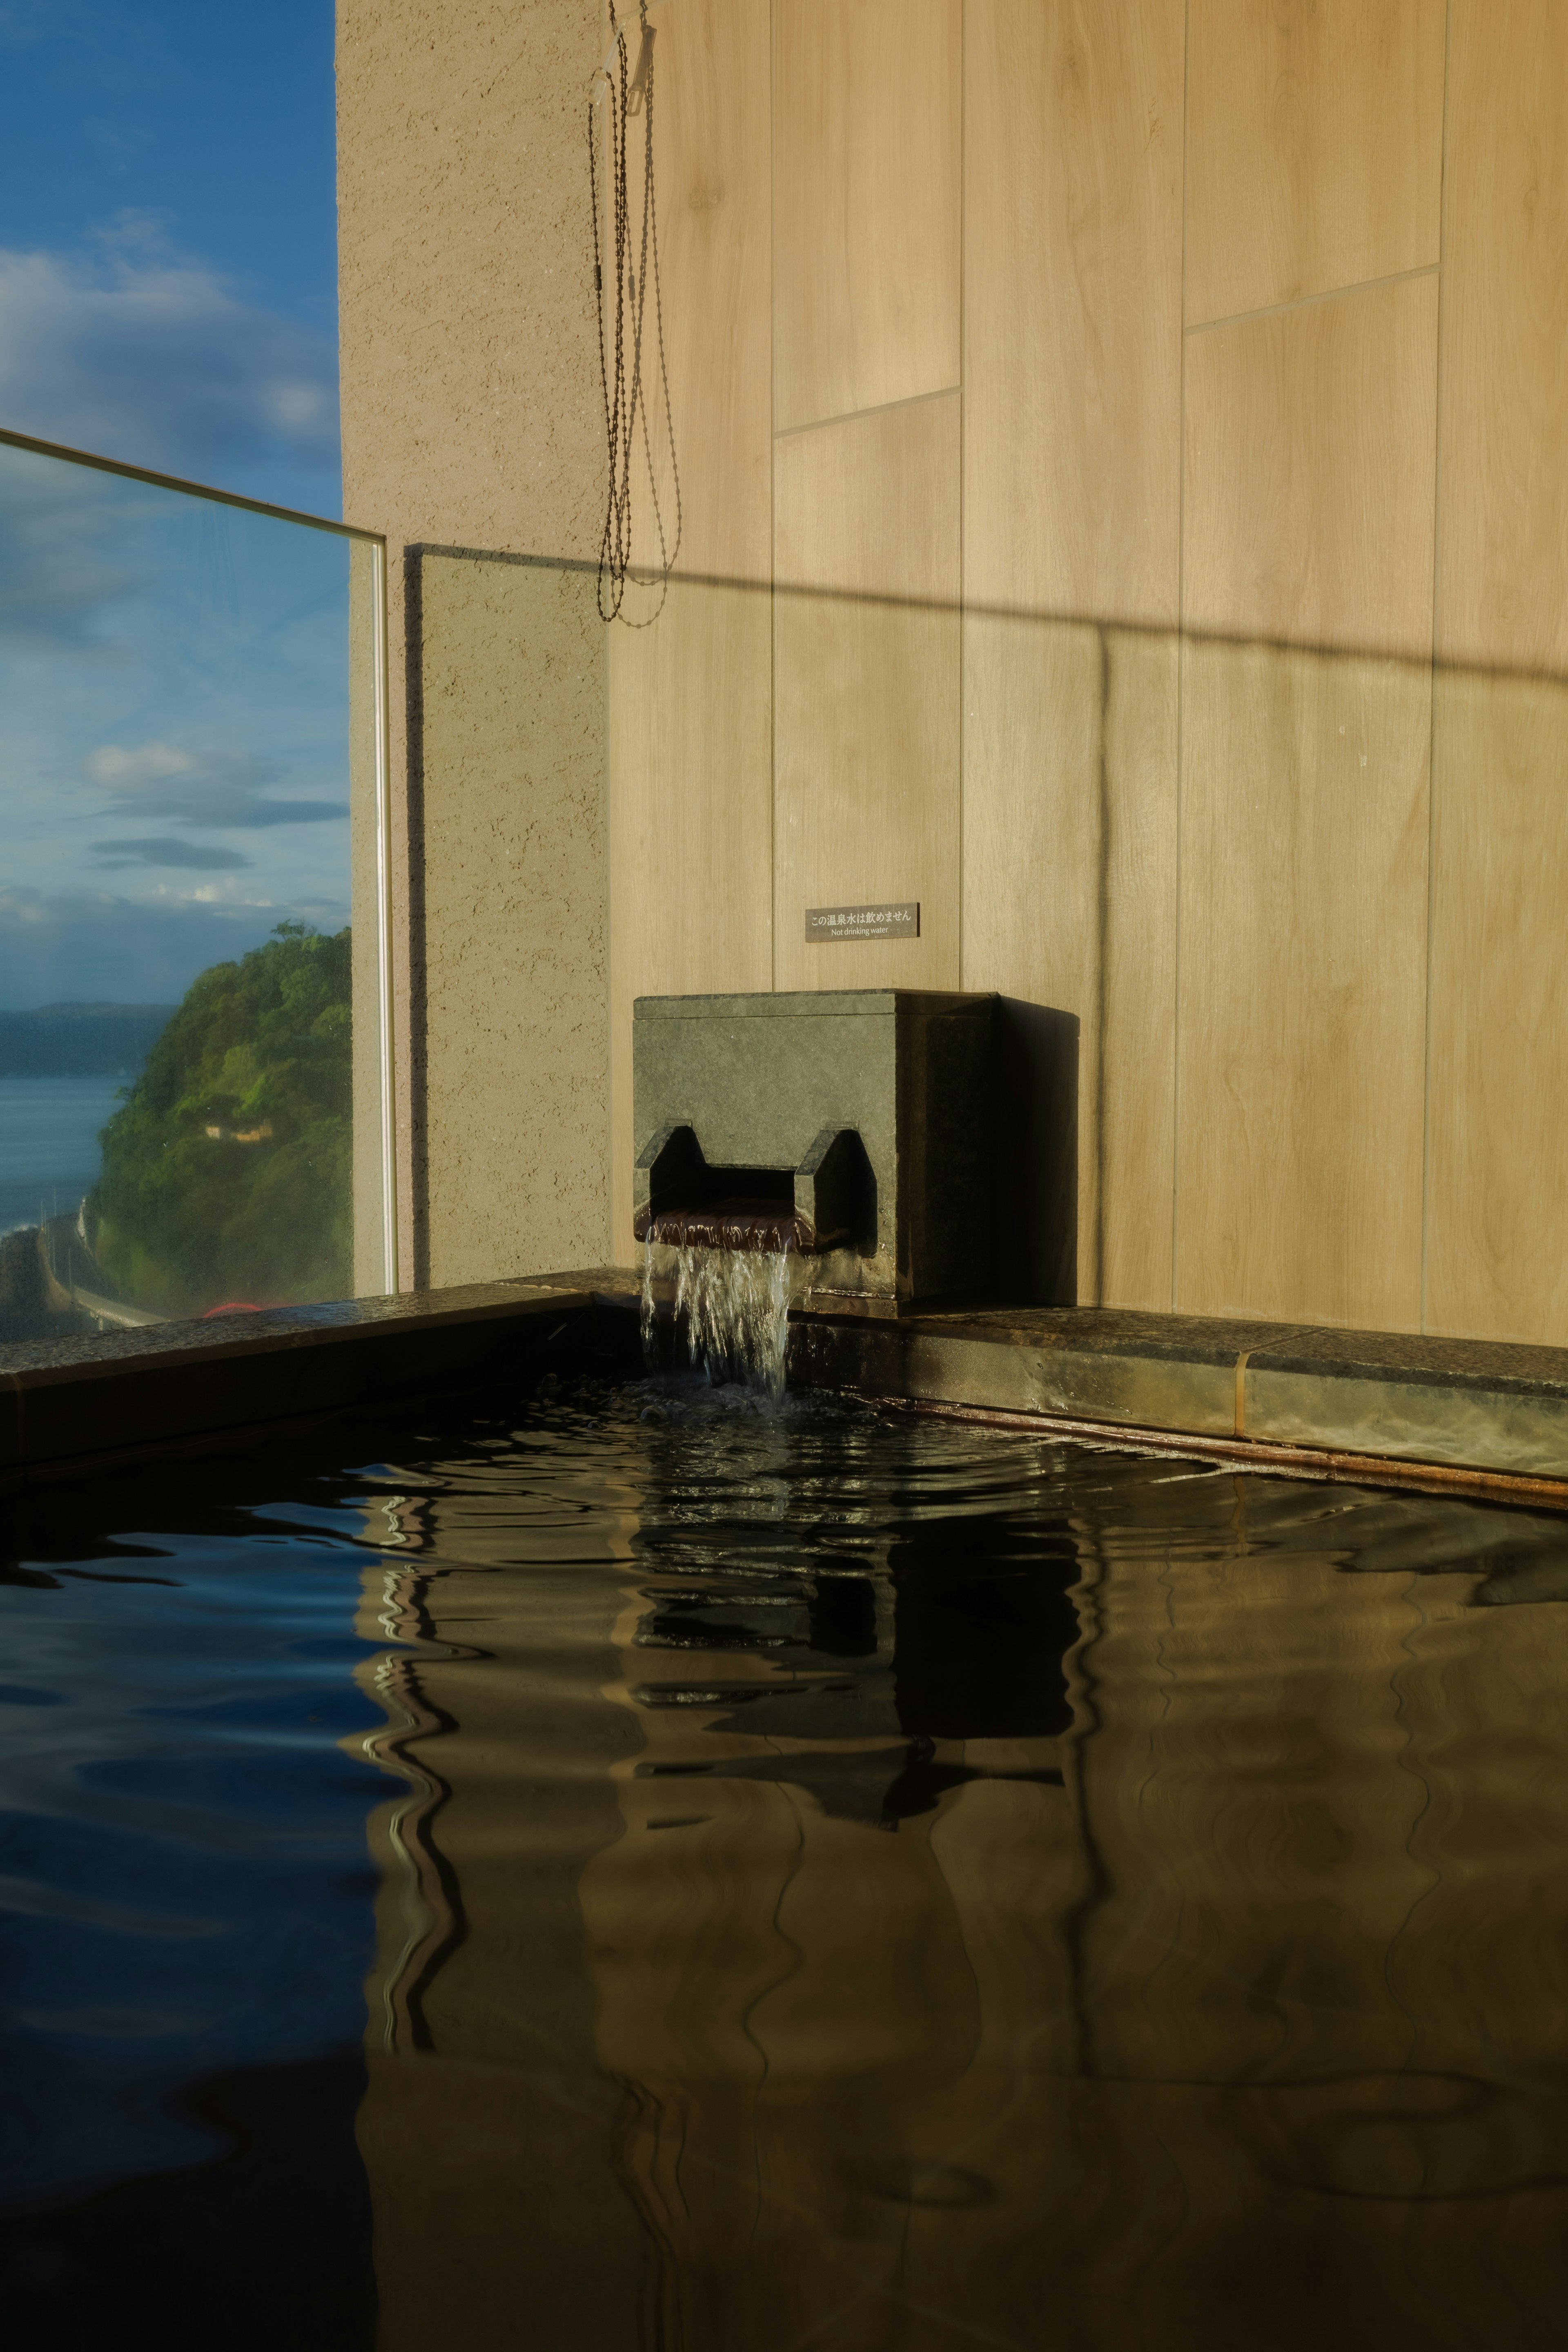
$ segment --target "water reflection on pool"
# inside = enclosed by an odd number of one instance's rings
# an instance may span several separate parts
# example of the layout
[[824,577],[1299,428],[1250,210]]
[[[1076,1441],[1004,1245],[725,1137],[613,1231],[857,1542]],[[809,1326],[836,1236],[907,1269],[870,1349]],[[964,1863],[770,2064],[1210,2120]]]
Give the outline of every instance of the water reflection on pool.
[[1,1506],[0,1874],[12,2143],[0,2289],[37,2345],[110,2343],[145,2298],[166,2344],[862,2351],[975,2345],[1205,2352],[1223,2347],[1555,2346],[1568,2263],[1568,1522],[1457,1503],[1273,1480],[794,1400],[780,1412],[667,1386],[548,1396],[504,1418],[353,1433],[36,1493]]

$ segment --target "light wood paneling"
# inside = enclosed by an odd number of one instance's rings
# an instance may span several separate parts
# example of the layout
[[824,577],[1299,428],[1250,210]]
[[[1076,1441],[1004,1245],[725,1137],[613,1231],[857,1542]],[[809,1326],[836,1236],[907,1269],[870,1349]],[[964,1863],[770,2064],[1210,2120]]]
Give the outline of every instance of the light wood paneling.
[[1563,258],[1568,241],[1568,12],[1559,0],[1455,0],[1445,253],[1438,653],[1453,660],[1512,667],[1568,671],[1568,303]]
[[[775,601],[775,985],[782,988],[958,985],[960,831],[959,401],[952,395],[909,404],[779,440],[775,455],[775,561],[781,589],[800,583],[804,593],[780,593]],[[806,946],[803,921],[807,906],[910,898],[921,902],[921,939]]]
[[[1421,1155],[1426,975],[1436,319],[1436,282],[1423,278],[1188,338],[1185,582],[1188,627],[1346,649],[1313,655],[1189,639],[1183,658],[1176,1307],[1415,1328],[1420,1316]],[[1369,659],[1394,647],[1415,659]]]
[[1200,643],[1184,651],[1176,1278],[1176,1308],[1415,1329],[1420,1304],[1430,670],[1424,666]]
[[[611,868],[611,1148],[615,1256],[631,1261],[632,1114],[630,1057],[632,1003],[637,993],[766,990],[772,983],[772,644],[768,581],[772,568],[770,0],[682,0],[656,18],[656,154],[660,187],[664,312],[686,529],[679,566],[662,614],[649,626],[610,630],[608,706]],[[630,588],[626,610],[639,620],[654,610],[654,592]],[[631,178],[638,185],[643,118],[634,118],[629,146]],[[651,559],[645,509],[635,551]],[[703,573],[757,587],[703,585]]]
[[1568,905],[1568,686],[1479,673],[1439,673],[1434,733],[1436,798],[1426,1320],[1431,1330],[1568,1343],[1568,1168],[1563,1141],[1563,1103],[1568,1100],[1568,972],[1564,961],[1564,909]]
[[[655,53],[656,138],[663,314],[684,523],[679,566],[682,572],[765,582],[771,563],[771,192],[768,125],[770,0],[683,0],[658,14]],[[674,512],[651,303],[645,326],[644,378],[660,504],[668,521]],[[658,561],[640,448],[634,485],[634,553],[640,563]],[[627,148],[635,242],[640,233],[646,113],[631,118]]]
[[971,614],[964,633],[963,983],[1074,1013],[1079,1029],[1078,1302],[1168,1307],[1171,1297],[1175,911],[1176,644],[1174,636]]
[[1183,0],[968,0],[965,28],[965,594],[968,601],[1075,617],[1174,623],[1178,583],[1181,362]]
[[1430,658],[1432,623],[1437,286],[1435,277],[1416,278],[1187,338],[1184,620],[1187,630]]
[[1074,1013],[1079,1021],[1078,1298],[1155,1307],[1169,1305],[1173,1083],[1175,658],[1173,636],[1146,639],[1091,625],[1110,618],[1173,626],[1179,596],[1183,0],[969,0],[965,29],[965,190],[963,982]]
[[1446,0],[1192,0],[1189,17],[1186,312],[1189,321],[1225,318],[1430,265],[1438,254]]
[[617,1263],[632,1263],[631,1174],[637,1144],[632,1134],[630,1049],[633,1001],[638,994],[766,991],[772,986],[772,695],[771,601],[767,592],[677,581],[659,620],[647,631],[613,634],[609,694],[612,1072],[614,1247]]
[[962,131],[962,0],[775,0],[773,68],[775,425],[781,430],[952,386],[960,376],[960,193]]
[[1568,1088],[1568,988],[1563,967],[1563,908],[1568,898],[1568,331],[1563,258],[1568,230],[1568,15],[1552,0],[1457,0],[1453,10],[1439,489],[1438,653],[1460,667],[1439,673],[1434,732],[1435,802],[1426,1317],[1430,1328],[1562,1344],[1568,1336],[1568,1186],[1563,1171],[1562,1104]]

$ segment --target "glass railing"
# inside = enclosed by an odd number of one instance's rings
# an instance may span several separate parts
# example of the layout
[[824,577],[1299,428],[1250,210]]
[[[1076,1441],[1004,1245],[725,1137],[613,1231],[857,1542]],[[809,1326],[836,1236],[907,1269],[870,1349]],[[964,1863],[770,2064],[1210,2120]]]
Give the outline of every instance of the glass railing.
[[379,539],[0,433],[0,1345],[242,1309],[385,1292],[395,1287],[386,887],[384,545]]

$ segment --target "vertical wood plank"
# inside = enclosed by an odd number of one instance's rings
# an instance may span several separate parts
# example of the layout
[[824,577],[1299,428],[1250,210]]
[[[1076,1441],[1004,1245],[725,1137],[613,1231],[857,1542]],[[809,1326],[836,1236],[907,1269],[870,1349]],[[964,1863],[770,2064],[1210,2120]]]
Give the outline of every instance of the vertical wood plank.
[[1424,277],[1188,339],[1185,591],[1188,627],[1215,634],[1184,646],[1176,1306],[1402,1328],[1419,1324],[1436,367],[1436,280]]
[[[775,984],[782,989],[883,986],[956,987],[959,974],[959,402],[955,394],[782,438],[775,446]],[[920,940],[806,944],[805,908],[863,898],[877,902],[915,898],[922,906]]]
[[1553,0],[1456,0],[1453,21],[1450,142],[1446,222],[1440,500],[1442,522],[1436,649],[1446,661],[1559,673],[1568,670],[1568,281],[1563,259],[1568,235],[1568,14]]
[[1226,318],[1431,265],[1438,258],[1446,0],[1191,0],[1189,58],[1186,313],[1189,321]]
[[1173,1108],[1176,644],[1174,635],[972,613],[964,634],[964,984],[1072,1013],[1079,1022],[1077,1302],[1162,1307],[1170,1306]]
[[1184,649],[1181,970],[1179,1008],[1176,1307],[1411,1330],[1419,1326],[1430,671],[1421,666],[1201,642]]
[[1563,258],[1568,241],[1568,16],[1551,0],[1457,0],[1453,10],[1440,467],[1439,676],[1436,713],[1431,1071],[1426,1311],[1432,1329],[1562,1344],[1568,1339],[1568,1181],[1564,1172],[1562,1106],[1568,1090],[1568,984],[1563,956],[1563,909],[1568,901],[1568,288]]
[[1568,684],[1469,670],[1439,673],[1434,726],[1435,815],[1426,1321],[1433,1331],[1562,1345],[1568,1341],[1568,1164],[1563,1143],[1563,1102],[1568,1099],[1568,963],[1563,951],[1568,890]]
[[614,932],[611,988],[613,1073],[616,1113],[614,1202],[616,1262],[632,1263],[631,1167],[639,1140],[632,1135],[630,1051],[632,1003],[638,994],[765,991],[772,985],[771,612],[767,591],[675,581],[661,618],[648,631],[615,636],[609,710],[610,840]]
[[968,0],[965,34],[964,588],[966,601],[1070,618],[1126,620],[1169,627],[1176,620],[1180,519],[1183,0]]
[[[647,626],[609,630],[608,711],[613,1248],[618,1262],[632,1260],[630,1039],[633,1000],[641,993],[768,989],[772,981],[772,659],[769,580],[772,558],[769,0],[683,0],[657,19],[655,151],[660,190],[663,303],[686,537],[663,613]],[[637,622],[654,612],[654,593],[631,587],[626,610]],[[652,559],[646,500],[634,548],[640,561]],[[634,123],[631,177],[637,182],[640,129]],[[672,486],[660,459],[658,478],[668,513]]]
[[[1177,618],[1180,520],[1183,0],[968,0],[965,37],[963,982],[1071,1013],[1079,1020],[1077,1297],[1085,1302],[1169,1306],[1173,1101]],[[1105,623],[1152,624],[1152,635]]]
[[952,386],[959,380],[959,344],[962,0],[776,0],[774,11],[775,424],[780,431]]
[[[658,16],[655,51],[655,157],[660,230],[661,299],[683,518],[681,573],[763,582],[771,565],[771,190],[768,135],[769,0],[681,0]],[[656,484],[667,520],[675,508],[658,377],[656,310],[650,298],[645,321],[643,373]],[[638,563],[657,563],[658,549],[647,492],[647,460],[640,449],[634,477],[634,553]],[[628,155],[634,249],[640,238],[646,113],[629,121]]]
[[1437,290],[1435,275],[1357,293],[1300,310],[1187,336],[1184,625],[1188,631],[1431,659]]

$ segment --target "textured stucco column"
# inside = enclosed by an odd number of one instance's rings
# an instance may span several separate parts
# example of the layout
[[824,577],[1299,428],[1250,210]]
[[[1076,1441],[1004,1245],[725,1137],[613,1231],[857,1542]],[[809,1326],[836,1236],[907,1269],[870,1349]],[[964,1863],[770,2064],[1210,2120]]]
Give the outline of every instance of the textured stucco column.
[[[345,516],[387,535],[400,1242],[403,1283],[527,1271],[536,1258],[521,1236],[537,1231],[555,1262],[594,1262],[607,1250],[608,1184],[601,1118],[609,1082],[604,898],[604,665],[575,589],[531,601],[521,583],[446,597],[440,677],[410,642],[407,591],[424,546],[584,562],[596,553],[604,455],[587,208],[586,121],[589,86],[603,39],[598,0],[339,0],[337,45],[341,318]],[[425,803],[447,813],[428,848],[462,844],[452,870],[410,871]],[[466,1227],[467,1203],[492,1197],[502,1168],[519,1196],[516,1217],[484,1233]],[[489,1040],[464,1088],[426,1057],[467,1034]],[[528,866],[520,893],[496,898],[508,856]],[[541,1154],[541,1122],[560,1123],[566,1104],[573,1125]],[[539,947],[548,938],[552,989],[541,991]],[[552,771],[552,740],[562,746],[565,786]]]

